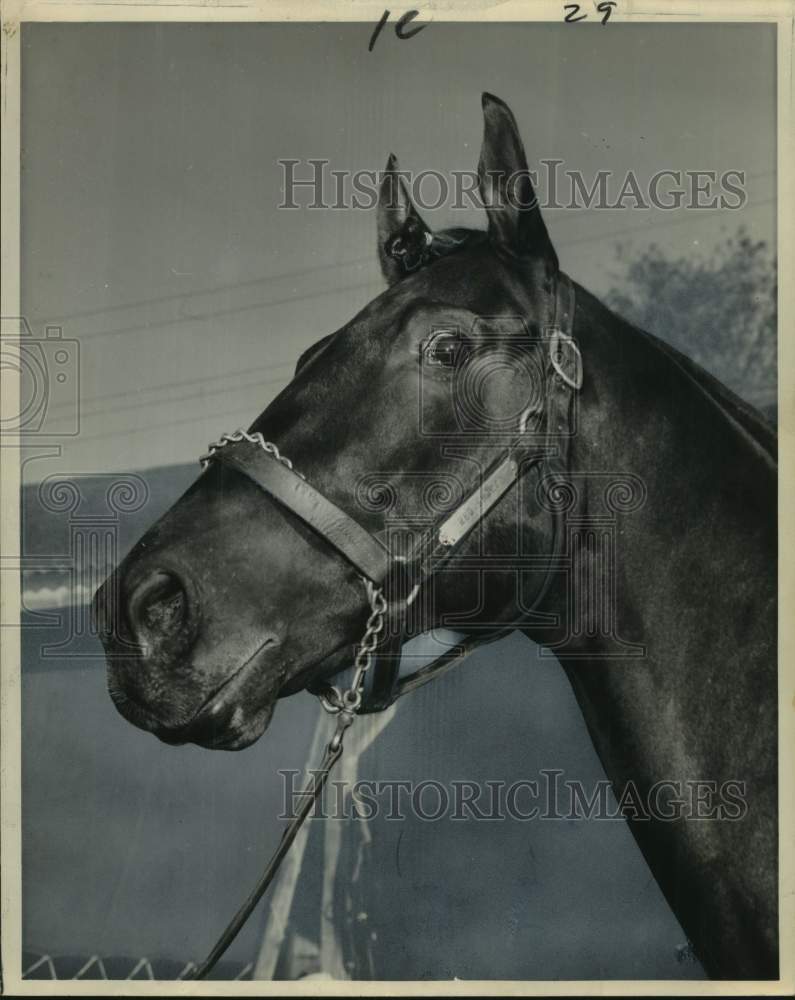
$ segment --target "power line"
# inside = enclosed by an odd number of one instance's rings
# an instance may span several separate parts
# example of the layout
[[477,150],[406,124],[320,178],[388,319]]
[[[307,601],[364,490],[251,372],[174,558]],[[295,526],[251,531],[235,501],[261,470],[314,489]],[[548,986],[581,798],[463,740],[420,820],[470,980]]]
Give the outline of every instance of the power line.
[[[168,382],[146,387],[140,387],[117,393],[106,393],[86,398],[82,403],[94,403],[122,399],[146,393],[161,391],[171,392],[175,389],[194,386],[243,376],[261,372],[274,372],[295,367],[297,360],[292,360],[275,365],[267,365],[257,366],[231,372],[218,373],[193,379]],[[52,405],[48,408],[48,412],[74,406],[71,400]],[[139,405],[144,406],[152,404],[156,401],[141,400]]]
[[[337,262],[230,283],[214,286],[198,292],[177,292],[153,298],[84,310],[64,315],[44,317],[34,320],[34,325],[41,326],[60,323],[134,309],[174,301],[178,301],[195,296],[212,295],[273,283],[283,280],[300,278],[308,275],[355,266],[359,267],[371,264],[373,260],[369,257]],[[569,207],[565,206],[559,209],[549,207],[544,210],[549,212],[564,211],[572,213],[566,217],[558,220],[558,224],[578,220],[585,216],[593,215],[606,209]],[[775,177],[778,173],[775,169],[746,174],[746,180],[757,179],[764,177]],[[105,331],[111,335],[117,331]],[[671,224],[663,222],[658,225],[666,225]],[[550,215],[550,220],[554,219],[554,215]]]
[[280,299],[273,299],[220,310],[216,310],[193,316],[182,316],[154,322],[144,322],[121,328],[85,334],[79,338],[81,344],[86,341],[143,331],[147,331],[185,323],[196,322],[252,311],[267,309],[286,304],[305,301],[369,287],[373,284],[372,279],[349,285],[310,293],[305,292]]
[[212,419],[219,419],[234,415],[239,417],[243,407],[218,413],[207,414],[203,413],[167,422],[160,422],[139,427],[131,428],[121,432],[108,431],[97,434],[78,437],[79,442],[99,440],[110,437],[120,439],[144,433],[151,433],[157,430],[188,424],[198,424],[201,420]]
[[[654,235],[650,231],[651,227],[643,226],[635,226],[629,228],[606,233],[601,233],[575,240],[562,241],[566,246],[570,246],[610,239],[623,235],[635,233],[644,233]],[[695,222],[690,216],[686,218],[672,219],[654,224],[654,229],[665,228]],[[699,218],[713,218],[720,217],[725,210],[721,209],[710,209],[700,213]],[[777,201],[775,196],[748,204],[756,207]]]
[[[363,290],[373,284],[372,279],[332,289],[307,293],[305,292],[281,298],[261,301],[219,310],[212,310],[198,315],[174,317],[160,321],[139,323],[125,327],[86,334],[80,338],[80,342],[177,325],[184,323],[197,322],[253,311],[269,309],[277,306],[319,298],[351,291]],[[638,233],[648,233],[647,226],[634,226],[606,233],[598,233],[578,239],[566,241],[569,246]],[[694,222],[693,217],[681,218],[654,222],[654,229],[666,228]],[[711,218],[725,214],[726,209],[710,209],[701,212],[698,219]],[[753,202],[747,202],[745,207],[756,207],[774,202],[774,196]]]
[[194,400],[199,401],[208,397],[227,393],[240,392],[263,388],[275,384],[287,384],[291,378],[278,377],[262,381],[257,381],[226,387],[221,387],[202,393],[198,396],[194,394],[175,396],[148,401],[129,404],[111,409],[98,409],[85,414],[81,413],[81,417],[114,416],[118,413],[128,411],[134,411],[181,402]]
[[90,309],[59,316],[44,317],[35,321],[35,325],[40,326],[101,315],[184,299],[196,295],[209,295],[246,288],[292,278],[297,278],[316,273],[373,263],[369,258],[360,259],[333,263],[251,279],[216,286],[196,292],[177,292],[153,298]]
[[[92,400],[124,398],[142,391],[149,392],[158,389],[169,391],[176,387],[186,387],[251,373],[259,370],[264,371],[293,366],[293,361],[279,366],[263,366],[253,369],[247,369],[237,373],[219,374],[198,379],[185,380],[178,383],[165,383],[159,386],[144,390],[133,390],[120,394],[110,393]],[[207,313],[194,319],[205,319],[282,304],[286,302],[297,301],[368,287],[372,282],[368,281],[325,292],[296,296],[281,300],[274,300]],[[602,233],[564,242],[567,247],[598,241],[641,232],[649,235],[649,229],[645,226],[634,226],[606,233]],[[118,433],[118,438],[164,426],[173,426],[197,420],[196,416],[164,424],[150,425]],[[176,399],[148,401],[142,401],[131,406],[118,408],[110,413],[128,410],[135,410],[170,402],[182,401],[192,398],[183,396]],[[654,229],[665,228],[694,222],[691,217],[656,222]],[[100,434],[81,438],[81,440],[93,440],[113,436],[116,432],[104,432]],[[246,384],[245,389],[278,383],[282,379],[272,379],[262,383]],[[713,218],[721,214],[724,209],[704,210],[702,217]],[[758,206],[775,202],[775,198],[771,197],[747,204]],[[100,333],[93,336],[110,335],[127,332],[125,329]],[[184,318],[151,325],[155,326],[168,325],[175,322],[184,322]],[[215,395],[228,390],[219,388],[203,395]],[[101,410],[90,415],[101,415]],[[237,410],[227,412],[238,413]]]

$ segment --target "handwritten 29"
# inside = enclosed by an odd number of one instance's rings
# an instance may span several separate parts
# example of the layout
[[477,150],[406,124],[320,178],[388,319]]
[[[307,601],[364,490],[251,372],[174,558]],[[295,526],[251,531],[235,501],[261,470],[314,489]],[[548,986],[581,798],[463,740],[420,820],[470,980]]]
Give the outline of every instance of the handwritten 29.
[[[566,3],[564,8],[567,12],[564,18],[565,23],[575,23],[588,17],[588,13],[580,13],[581,3]],[[601,2],[595,3],[596,11],[602,15],[601,22],[604,26],[609,19],[613,9],[617,4],[616,0],[601,0]]]

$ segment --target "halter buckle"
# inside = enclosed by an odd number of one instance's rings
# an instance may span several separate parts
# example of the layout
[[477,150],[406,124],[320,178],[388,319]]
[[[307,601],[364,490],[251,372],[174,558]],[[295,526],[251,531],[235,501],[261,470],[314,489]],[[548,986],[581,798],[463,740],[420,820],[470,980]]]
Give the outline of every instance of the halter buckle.
[[581,388],[583,380],[583,366],[581,354],[573,338],[557,327],[551,327],[550,332],[549,356],[551,365],[560,378],[570,387],[576,390]]

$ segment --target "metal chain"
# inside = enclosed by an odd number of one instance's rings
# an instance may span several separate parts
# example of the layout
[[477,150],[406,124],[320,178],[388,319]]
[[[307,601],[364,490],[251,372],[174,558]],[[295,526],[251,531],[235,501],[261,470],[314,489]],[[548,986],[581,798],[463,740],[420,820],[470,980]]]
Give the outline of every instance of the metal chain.
[[331,714],[346,713],[355,713],[361,705],[365,675],[371,667],[374,652],[379,642],[388,608],[388,604],[381,588],[376,586],[369,580],[363,577],[362,581],[365,587],[370,608],[370,614],[367,621],[364,635],[358,646],[354,661],[354,676],[349,688],[342,692],[337,686],[331,686],[328,691],[318,695],[322,707]]
[[200,457],[201,468],[206,468],[215,452],[229,444],[236,443],[244,440],[259,445],[265,451],[301,478],[305,480],[305,476],[295,469],[290,459],[280,453],[279,448],[272,442],[265,440],[261,432],[250,433],[240,429],[231,433],[224,433],[219,441],[209,444],[207,453]]
[[[371,666],[373,655],[384,629],[384,620],[388,610],[388,605],[381,588],[375,586],[372,581],[362,577],[370,609],[364,635],[358,646],[354,661],[354,676],[350,687],[343,692],[337,687],[333,686],[318,696],[322,706],[328,713],[335,715],[342,713],[351,718],[345,723],[341,718],[333,742],[337,741],[361,705],[365,675]],[[261,432],[250,433],[238,428],[235,432],[222,434],[219,441],[209,444],[207,453],[200,457],[201,468],[206,468],[215,453],[227,445],[245,440],[258,446],[301,478],[306,478],[294,468],[292,461],[281,453],[277,445],[265,439]]]

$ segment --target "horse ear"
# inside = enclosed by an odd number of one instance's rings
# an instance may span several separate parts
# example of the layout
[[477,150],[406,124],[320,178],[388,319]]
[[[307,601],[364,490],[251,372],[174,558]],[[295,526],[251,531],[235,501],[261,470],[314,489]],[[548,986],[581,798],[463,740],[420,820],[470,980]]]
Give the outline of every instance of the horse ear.
[[377,209],[378,251],[382,272],[389,285],[394,284],[417,266],[417,261],[422,259],[425,249],[432,239],[431,231],[422,219],[413,204],[400,173],[396,157],[390,153],[380,186]]
[[549,274],[557,271],[558,261],[541,214],[529,175],[525,153],[514,116],[506,104],[492,94],[484,93],[482,99],[484,118],[484,136],[478,168],[480,194],[488,215],[489,235],[493,242],[515,255],[539,257],[545,261]]

